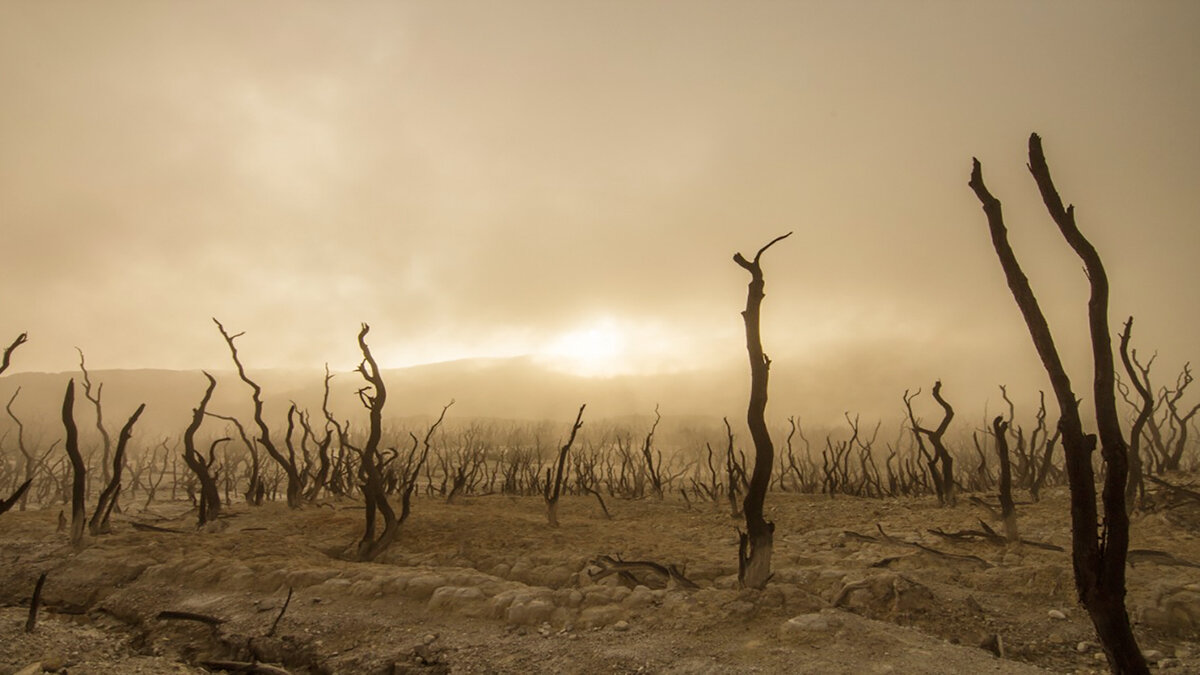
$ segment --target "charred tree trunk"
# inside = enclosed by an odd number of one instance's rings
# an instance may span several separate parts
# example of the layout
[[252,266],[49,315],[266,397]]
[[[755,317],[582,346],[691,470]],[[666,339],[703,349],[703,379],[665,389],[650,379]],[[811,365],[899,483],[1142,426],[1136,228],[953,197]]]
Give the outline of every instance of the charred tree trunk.
[[746,309],[742,312],[746,333],[746,340],[751,372],[751,387],[747,415],[747,421],[755,447],[755,462],[743,506],[748,531],[740,535],[739,550],[739,581],[744,587],[763,589],[772,575],[770,566],[773,546],[774,524],[765,520],[763,508],[774,464],[774,448],[765,419],[770,361],[762,347],[760,328],[760,313],[765,284],[760,261],[762,254],[775,243],[789,236],[791,232],[771,240],[757,252],[751,262],[739,253],[734,254],[734,261],[752,275],[748,287]]
[[1060,425],[1071,497],[1073,563],[1077,595],[1090,616],[1113,673],[1149,673],[1132,630],[1125,604],[1125,572],[1129,538],[1129,519],[1125,509],[1125,493],[1128,470],[1127,446],[1121,431],[1116,406],[1112,346],[1108,326],[1108,279],[1098,253],[1075,224],[1073,206],[1064,207],[1050,176],[1039,137],[1034,133],[1029,140],[1029,166],[1046,206],[1063,236],[1085,265],[1090,288],[1088,307],[1094,371],[1093,386],[1101,453],[1107,469],[1102,494],[1104,521],[1098,520],[1095,477],[1091,459],[1098,438],[1084,432],[1075,395],[1042,311],[1009,243],[1000,202],[985,188],[980,162],[976,158],[969,183],[986,214],[993,244],[1011,291],[1028,327],[1035,347],[1052,384],[1061,411]]
[[215,379],[205,371],[204,375],[208,382],[206,390],[197,408],[193,409],[192,419],[183,436],[184,450],[184,459],[201,484],[201,496],[199,505],[198,528],[218,519],[220,511],[220,498],[215,476],[210,471],[212,462],[211,453],[209,461],[205,461],[204,456],[195,449],[195,435],[203,421],[206,409],[216,385]]
[[119,495],[127,445],[132,435],[133,428],[145,408],[144,402],[138,407],[125,424],[120,433],[116,450],[113,460],[111,477],[108,484],[99,497],[93,516],[89,523],[89,531],[94,536],[112,531],[109,522],[110,516],[117,502]]
[[544,487],[544,499],[547,505],[547,517],[550,527],[558,527],[557,508],[564,475],[564,469],[568,453],[575,440],[578,431],[582,426],[582,415],[587,404],[583,404],[580,408],[566,443],[561,447],[558,455],[555,473],[552,482],[550,476],[550,470],[547,468],[547,481]]
[[[365,340],[370,327],[363,323],[357,340],[364,358],[357,369],[369,385],[359,391],[359,396],[369,413],[369,424],[368,437],[361,451],[360,473],[364,480],[362,488],[366,504],[366,517],[364,533],[358,545],[357,556],[359,561],[370,561],[374,559],[391,545],[399,531],[400,522],[388,501],[383,474],[384,463],[379,452],[379,445],[382,434],[382,414],[386,401],[387,391],[376,363]],[[376,537],[376,512],[383,517],[383,531]]]
[[74,393],[74,379],[72,378],[67,385],[62,408],[62,419],[65,430],[65,448],[71,463],[73,476],[72,493],[72,510],[70,542],[74,545],[78,545],[82,542],[86,520],[85,506],[86,478],[86,466],[78,447],[78,431],[73,417]]
[[1012,492],[1012,477],[1007,438],[1006,436],[1009,426],[1002,416],[997,416],[993,421],[992,427],[996,440],[1000,468],[999,487],[999,499],[1001,507],[1001,514],[1006,538],[1011,543],[1019,542],[1019,535]]

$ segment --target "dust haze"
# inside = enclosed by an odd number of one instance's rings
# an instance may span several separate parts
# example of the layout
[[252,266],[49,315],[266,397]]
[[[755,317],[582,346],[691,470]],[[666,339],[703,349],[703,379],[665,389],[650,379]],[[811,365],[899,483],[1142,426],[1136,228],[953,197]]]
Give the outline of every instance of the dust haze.
[[[473,359],[505,359],[579,378],[641,378],[611,413],[643,412],[672,390],[671,377],[705,376],[710,395],[677,398],[677,411],[738,415],[746,385],[741,318],[746,279],[730,258],[788,230],[797,232],[768,259],[763,342],[774,363],[772,414],[838,419],[843,411],[895,415],[901,392],[942,379],[958,399],[983,407],[1002,383],[1029,404],[1046,383],[991,251],[982,214],[966,185],[972,155],[981,158],[1005,207],[1013,238],[1068,355],[1084,353],[1086,280],[1045,215],[1024,165],[1023,142],[1031,131],[1042,133],[1061,189],[1104,257],[1113,281],[1113,321],[1137,315],[1136,344],[1172,371],[1195,354],[1200,206],[1192,196],[1199,172],[1200,8],[1185,3],[1007,3],[1002,7],[957,3],[634,3],[208,3],[197,5],[120,2],[100,6],[9,2],[0,7],[0,216],[4,241],[0,280],[4,334],[31,333],[12,372],[71,372],[82,348],[92,369],[223,369],[230,363],[210,316],[241,332],[244,357],[253,368],[302,370],[318,384],[322,363],[344,372],[358,363],[353,335],[365,320],[385,369]],[[1086,360],[1068,364],[1086,379]]]

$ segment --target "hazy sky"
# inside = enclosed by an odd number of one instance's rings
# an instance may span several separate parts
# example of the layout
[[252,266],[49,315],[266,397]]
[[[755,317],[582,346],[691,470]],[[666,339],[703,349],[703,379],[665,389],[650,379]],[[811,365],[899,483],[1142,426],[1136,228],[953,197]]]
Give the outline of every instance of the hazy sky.
[[778,372],[868,381],[884,370],[911,362],[927,380],[952,372],[993,385],[1036,370],[1037,360],[990,246],[984,217],[967,183],[972,155],[981,158],[988,186],[1004,203],[1013,241],[1065,347],[1085,331],[1086,283],[1080,265],[1045,214],[1025,166],[1028,133],[1041,132],[1056,182],[1103,256],[1113,282],[1113,326],[1134,312],[1143,351],[1160,350],[1164,372],[1197,357],[1200,264],[1200,3],[1190,2],[346,2],[0,2],[0,339],[30,332],[13,370],[71,370],[82,347],[92,368],[227,368],[228,354],[209,317],[242,332],[243,356],[255,366],[353,366],[358,323],[368,321],[376,354],[388,367],[475,356],[533,354],[579,372],[690,368],[745,358],[740,315],[748,275],[729,259],[791,229],[796,234],[766,254],[765,340]]

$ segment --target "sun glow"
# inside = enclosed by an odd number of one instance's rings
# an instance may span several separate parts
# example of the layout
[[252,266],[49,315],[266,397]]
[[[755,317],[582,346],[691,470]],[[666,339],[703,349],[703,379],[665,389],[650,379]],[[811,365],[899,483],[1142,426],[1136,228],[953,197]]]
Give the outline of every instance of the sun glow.
[[626,333],[612,319],[603,319],[561,334],[552,339],[535,355],[553,368],[580,375],[591,376],[602,376],[619,374],[628,368],[626,361],[628,342]]

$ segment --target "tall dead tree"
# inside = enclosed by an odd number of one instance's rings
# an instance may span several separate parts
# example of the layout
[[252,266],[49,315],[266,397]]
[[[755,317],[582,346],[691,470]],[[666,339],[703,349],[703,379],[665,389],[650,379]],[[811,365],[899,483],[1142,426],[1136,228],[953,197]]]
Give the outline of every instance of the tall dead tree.
[[288,507],[299,508],[301,504],[302,480],[294,459],[284,456],[277,448],[271,438],[269,429],[263,417],[263,405],[260,386],[248,377],[238,355],[234,340],[244,334],[229,335],[220,322],[213,318],[228,346],[237,369],[240,379],[252,389],[252,399],[254,406],[254,418],[259,430],[258,441],[283,470],[287,479],[286,495]]
[[27,333],[21,333],[13,342],[4,349],[2,357],[0,360],[0,374],[3,374],[9,367],[11,363],[11,358],[16,349],[27,342]]
[[131,438],[133,428],[145,408],[144,402],[134,412],[120,431],[117,447],[112,460],[112,471],[107,485],[101,493],[99,497],[92,517],[88,524],[89,532],[94,536],[107,533],[111,531],[109,520],[112,512],[116,506],[119,496],[127,446]]
[[763,351],[760,328],[760,313],[765,284],[760,261],[762,254],[773,245],[793,233],[789,232],[770,241],[757,252],[751,262],[739,253],[735,253],[733,260],[751,275],[747,295],[746,307],[742,314],[745,326],[747,348],[751,373],[751,384],[747,416],[747,422],[755,448],[755,462],[743,507],[747,530],[739,535],[739,581],[744,587],[763,589],[772,575],[770,566],[773,547],[774,523],[765,520],[763,508],[774,464],[774,448],[765,419],[765,411],[767,402],[770,360]]
[[557,515],[558,503],[563,482],[567,456],[575,440],[578,431],[582,426],[582,415],[587,404],[583,404],[580,408],[575,421],[571,429],[567,442],[560,448],[557,460],[555,472],[551,481],[551,470],[547,467],[546,476],[546,483],[544,487],[544,499],[547,505],[547,514],[548,524],[552,527],[559,527]]
[[[387,493],[383,473],[385,463],[378,450],[382,434],[382,414],[386,401],[387,391],[377,365],[366,342],[369,326],[363,322],[357,339],[364,359],[358,367],[358,371],[368,383],[368,387],[359,390],[358,395],[369,413],[369,424],[368,437],[361,451],[360,473],[363,479],[362,490],[365,501],[365,527],[363,536],[358,545],[357,556],[359,561],[371,561],[389,547],[398,533],[401,523],[387,499]],[[376,537],[376,512],[383,517],[383,531]]]
[[216,386],[216,381],[208,372],[202,372],[209,383],[199,404],[193,411],[192,418],[183,435],[184,451],[184,460],[200,482],[201,490],[198,512],[198,527],[202,527],[209,522],[214,522],[219,516],[221,505],[216,476],[212,468],[215,461],[215,449],[218,444],[230,440],[226,437],[215,441],[210,448],[208,460],[195,447],[195,436],[203,422],[208,404]]
[[65,430],[65,448],[71,464],[73,473],[72,496],[72,510],[70,542],[74,545],[78,545],[82,542],[86,520],[85,506],[86,482],[86,466],[78,446],[78,434],[73,415],[75,392],[74,381],[72,377],[67,385],[62,408],[62,419]]
[[1091,459],[1098,437],[1084,432],[1076,396],[1051,335],[1049,325],[1008,240],[1001,204],[985,187],[980,161],[975,158],[969,183],[986,214],[992,241],[1009,287],[1020,310],[1059,404],[1061,433],[1071,498],[1073,564],[1077,596],[1090,616],[1113,673],[1149,673],[1132,630],[1125,604],[1125,580],[1130,524],[1124,503],[1128,468],[1127,448],[1116,409],[1114,360],[1108,324],[1109,281],[1098,253],[1076,225],[1073,205],[1065,207],[1053,183],[1038,134],[1029,137],[1029,168],[1050,214],[1062,234],[1084,265],[1090,288],[1088,311],[1093,361],[1093,391],[1099,441],[1106,472],[1101,496],[1104,519],[1098,520],[1095,477]]

